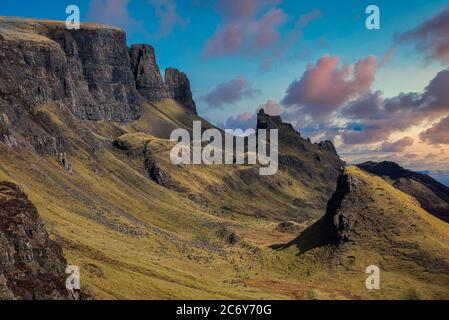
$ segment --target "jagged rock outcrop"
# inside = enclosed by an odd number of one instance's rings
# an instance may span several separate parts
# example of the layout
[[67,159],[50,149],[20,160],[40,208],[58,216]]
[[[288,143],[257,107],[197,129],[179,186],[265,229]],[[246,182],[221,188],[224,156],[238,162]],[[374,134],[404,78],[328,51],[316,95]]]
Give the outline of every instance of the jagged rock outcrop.
[[186,74],[182,72],[177,69],[171,68],[167,68],[165,74],[165,83],[168,89],[169,94],[171,98],[177,101],[183,105],[188,109],[196,114],[197,114],[196,105],[193,99],[189,80]]
[[165,84],[155,60],[154,49],[148,45],[135,45],[128,49],[126,42],[126,35],[123,30],[99,25],[84,25],[78,30],[67,30],[63,22],[54,22],[8,18],[0,18],[0,109],[5,110],[13,122],[20,117],[17,113],[36,110],[39,106],[51,102],[63,103],[80,119],[92,120],[129,121],[137,119],[140,115],[140,110],[143,100],[156,101],[167,98],[174,99],[196,114],[196,107],[192,97],[189,80],[185,74],[175,69],[167,69]]
[[144,99],[151,102],[156,102],[166,98],[170,98],[175,100],[184,106],[189,110],[197,114],[196,105],[193,99],[189,80],[186,74],[174,68],[166,68],[164,79],[162,78],[159,67],[157,64],[153,46],[139,44],[137,45],[132,45],[129,51],[131,62],[131,68],[133,71],[137,89]]
[[24,192],[17,186],[8,182],[0,182],[0,299],[66,299],[68,295],[65,286],[65,274],[66,262],[60,245],[50,240],[48,235],[34,205],[28,199]]
[[134,76],[136,84],[136,87],[140,94],[148,101],[155,102],[170,97],[168,89],[163,80],[157,63],[153,47],[143,44],[132,45],[130,49],[131,66]]
[[174,185],[168,174],[163,170],[159,167],[154,157],[148,154],[145,158],[144,164],[145,170],[149,178],[158,184],[165,187],[170,188],[174,186]]
[[126,35],[122,30],[104,27],[84,27],[78,30],[66,30],[63,23],[27,22],[12,19],[2,18],[0,22],[3,37],[0,41],[0,88],[0,103],[24,111],[24,109],[33,110],[40,105],[53,101],[63,102],[76,115],[81,119],[123,121],[136,119],[139,115],[141,99],[136,89],[126,42]]
[[363,227],[361,226],[367,222],[363,218],[364,214],[361,210],[361,207],[364,207],[365,197],[361,192],[360,183],[358,179],[354,176],[342,171],[342,172],[337,181],[337,187],[335,192],[327,204],[326,217],[328,221],[332,221],[335,228],[332,236],[339,239],[341,241],[347,241],[353,238],[355,234],[362,233],[358,229]]
[[308,139],[302,138],[300,133],[289,123],[283,122],[281,116],[273,116],[266,114],[262,108],[257,115],[257,129],[278,129],[279,145],[279,167],[289,170],[298,172],[297,177],[305,183],[309,183],[308,181],[313,180],[317,188],[322,188],[325,194],[319,202],[325,203],[332,194],[341,168],[344,166],[344,162],[339,157],[332,142],[328,141],[318,143],[313,143]]

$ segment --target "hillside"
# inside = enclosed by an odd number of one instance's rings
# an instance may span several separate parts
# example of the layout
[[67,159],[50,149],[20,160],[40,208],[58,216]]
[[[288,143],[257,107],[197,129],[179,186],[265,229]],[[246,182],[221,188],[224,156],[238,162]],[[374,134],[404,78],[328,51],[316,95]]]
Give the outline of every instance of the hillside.
[[[310,283],[322,283],[325,288],[339,288],[361,298],[376,299],[449,299],[449,228],[448,224],[436,218],[421,208],[415,199],[395,188],[379,177],[372,176],[355,167],[347,167],[339,177],[337,189],[328,204],[326,215],[302,233],[299,237],[285,245],[272,246],[286,255],[297,255],[297,267],[309,276],[304,279]],[[363,273],[368,265],[377,265],[381,271],[381,289],[369,291],[365,289],[365,279],[369,276]]]
[[[40,298],[59,298],[61,271],[64,264],[80,266],[82,293],[97,299],[421,299],[449,298],[449,225],[425,211],[418,203],[430,198],[431,209],[438,209],[436,197],[444,202],[445,189],[429,180],[411,173],[395,175],[384,171],[385,180],[355,167],[345,168],[331,142],[312,143],[279,117],[267,115],[263,109],[257,114],[257,129],[279,129],[279,171],[273,176],[259,176],[259,165],[172,165],[169,154],[176,142],[169,140],[170,133],[177,128],[192,130],[192,121],[201,121],[203,129],[214,127],[198,115],[187,75],[170,67],[162,78],[152,47],[144,44],[127,47],[123,30],[94,24],[84,25],[79,31],[67,31],[61,22],[0,18],[0,180],[0,205],[9,203],[12,190],[25,206],[24,212],[32,217],[31,225],[9,217],[17,212],[0,206],[0,244],[30,242],[43,258],[37,269],[49,279],[49,286],[35,289]],[[373,263],[382,269],[381,291],[368,291],[365,287],[365,268]],[[0,271],[0,289],[10,296],[10,285],[5,287],[1,272],[14,279],[15,266]],[[35,227],[38,238],[22,237],[3,230],[31,230]],[[25,284],[19,285],[23,298],[33,298]],[[402,183],[416,199],[398,189]],[[32,269],[33,259],[25,260]]]
[[[288,265],[278,263],[280,255],[266,246],[282,241],[289,241],[301,230],[324,214],[326,202],[334,190],[339,168],[343,165],[334,149],[327,144],[314,144],[302,138],[283,144],[281,151],[284,157],[277,175],[266,177],[259,176],[257,166],[240,165],[206,166],[173,166],[167,156],[174,143],[166,139],[175,127],[191,130],[192,120],[202,121],[204,129],[213,126],[198,116],[194,106],[187,77],[175,69],[167,70],[165,79],[161,78],[151,47],[144,45],[127,47],[124,31],[102,26],[90,25],[77,31],[67,31],[57,22],[0,18],[0,54],[7,59],[0,59],[0,181],[8,181],[20,186],[37,209],[51,238],[62,247],[67,263],[81,267],[82,290],[97,299],[173,299],[212,298],[231,299],[295,298],[290,292],[276,292],[271,289],[253,286],[245,281],[258,278],[274,281],[288,277]],[[295,225],[290,231],[277,226],[282,223]],[[287,135],[300,136],[291,128],[285,131]],[[296,283],[295,277],[287,280]]]
[[373,174],[383,177],[395,187],[407,194],[416,198],[424,209],[433,214],[444,221],[449,222],[449,187],[445,186],[428,175],[414,172],[401,167],[395,163],[386,161],[381,163],[367,162],[357,165],[362,169]]

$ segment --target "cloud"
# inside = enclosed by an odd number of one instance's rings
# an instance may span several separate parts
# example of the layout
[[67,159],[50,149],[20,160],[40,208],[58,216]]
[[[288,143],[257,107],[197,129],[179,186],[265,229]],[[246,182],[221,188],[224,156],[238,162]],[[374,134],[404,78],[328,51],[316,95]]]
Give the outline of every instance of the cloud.
[[94,22],[110,25],[116,26],[128,31],[134,30],[142,25],[142,22],[134,19],[130,16],[128,9],[128,5],[131,0],[92,0],[89,4],[89,9],[87,14],[88,18]]
[[428,142],[428,143],[437,145],[442,144],[449,144],[449,116],[448,116],[444,118],[439,122],[435,124],[430,128],[420,134],[420,138],[424,141]]
[[269,99],[265,104],[264,104],[260,106],[257,110],[257,113],[260,109],[264,109],[265,113],[271,116],[276,116],[281,115],[281,114],[283,111],[280,105],[274,100]]
[[258,14],[268,5],[272,6],[280,3],[280,1],[274,0],[264,0],[260,1],[254,0],[243,1],[237,0],[219,0],[216,6],[216,10],[223,20],[222,24],[211,38],[207,42],[205,46],[204,53],[204,57],[215,57],[238,53],[243,53],[249,55],[257,54],[262,50],[271,46],[279,40],[279,33],[278,28],[286,22],[288,16],[280,9],[274,7],[269,10],[258,19]]
[[427,61],[438,60],[444,63],[449,62],[449,7],[447,7],[428,20],[424,22],[416,28],[410,31],[400,34],[396,38],[396,43],[400,44],[409,43],[413,44],[415,48],[418,52],[422,53]]
[[244,76],[240,76],[236,78],[219,84],[210,92],[201,98],[208,104],[210,108],[216,108],[221,109],[225,105],[229,104],[233,104],[239,101],[244,99],[253,97],[258,90],[253,89]]
[[402,152],[406,150],[406,149],[414,144],[414,139],[410,137],[405,137],[397,141],[391,143],[389,142],[384,142],[381,146],[380,151],[387,152]]
[[369,90],[375,78],[376,66],[376,58],[371,56],[361,59],[354,65],[346,65],[339,67],[339,58],[326,55],[317,61],[315,65],[309,64],[306,70],[300,79],[294,80],[290,85],[281,103],[287,107],[294,113],[299,111],[309,115],[315,119],[322,119],[330,115],[351,99],[360,96]]
[[392,58],[396,51],[396,48],[390,48],[390,49],[386,51],[382,57],[382,58],[379,64],[379,68],[381,68],[385,66]]
[[263,60],[261,64],[261,69],[267,69],[273,60],[278,59],[293,45],[298,41],[302,34],[302,29],[312,21],[322,16],[322,14],[317,8],[298,18],[290,31],[287,31],[284,37],[279,30],[290,21],[290,17],[286,14],[284,10],[278,7],[282,0],[218,0],[215,6],[215,10],[221,16],[222,21],[215,33],[208,40],[205,45],[202,55],[206,58],[218,57],[230,55],[240,55],[252,57],[264,54]]
[[[265,56],[260,64],[259,69],[262,71],[266,71],[272,66],[273,62],[282,60],[286,53],[290,51],[295,44],[299,41],[302,36],[303,32],[302,31],[307,25],[323,16],[322,12],[318,9],[312,9],[311,11],[299,17],[296,21],[293,29],[288,32],[283,39],[276,44],[275,48]],[[296,54],[296,58],[300,59],[309,53],[306,47],[302,52]]]
[[244,130],[249,129],[254,129],[255,128],[257,123],[257,119],[254,113],[246,112],[241,114],[234,117],[229,117],[224,124],[218,126],[222,126],[225,129],[240,129]]
[[181,27],[185,27],[189,24],[189,20],[183,18],[178,14],[177,9],[176,2],[173,0],[147,0],[154,8],[156,17],[157,17],[159,25],[158,30],[153,36],[154,38],[159,39],[166,36],[170,35],[175,28],[179,26]]
[[412,93],[402,93],[397,96],[390,98],[383,98],[381,92],[370,92],[349,103],[342,108],[339,115],[358,124],[357,130],[349,127],[343,128],[341,135],[346,145],[373,143],[383,141],[389,138],[392,133],[406,130],[415,125],[419,125],[425,121],[430,121],[449,114],[449,92],[447,89],[449,86],[449,70],[441,70],[429,83],[429,84],[422,93],[410,92]]

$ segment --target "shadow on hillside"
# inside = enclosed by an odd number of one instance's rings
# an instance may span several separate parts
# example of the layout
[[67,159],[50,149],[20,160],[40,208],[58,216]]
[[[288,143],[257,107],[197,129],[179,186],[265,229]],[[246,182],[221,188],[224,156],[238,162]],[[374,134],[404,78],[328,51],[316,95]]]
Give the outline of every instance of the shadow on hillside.
[[337,244],[336,231],[332,221],[329,217],[325,215],[325,216],[310,226],[306,229],[296,238],[288,243],[284,244],[275,244],[270,246],[271,249],[280,251],[291,247],[292,246],[296,246],[299,251],[297,255],[301,255],[310,250],[328,245],[332,245]]

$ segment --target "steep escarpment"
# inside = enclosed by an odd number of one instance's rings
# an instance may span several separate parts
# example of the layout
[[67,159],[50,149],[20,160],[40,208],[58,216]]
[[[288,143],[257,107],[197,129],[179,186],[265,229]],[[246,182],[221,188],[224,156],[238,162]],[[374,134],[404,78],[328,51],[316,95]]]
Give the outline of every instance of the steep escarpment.
[[383,177],[396,188],[416,198],[424,209],[433,214],[444,221],[449,222],[449,188],[427,175],[411,171],[403,168],[394,162],[385,161],[380,163],[372,162],[367,162],[357,165],[362,169],[370,173]]
[[139,92],[147,101],[154,102],[169,98],[177,101],[195,114],[197,114],[196,105],[193,99],[189,80],[186,74],[174,68],[167,68],[165,72],[165,79],[162,79],[159,68],[157,64],[154,52],[154,48],[148,45],[132,45],[130,49],[131,64],[136,82],[136,87]]
[[60,245],[50,240],[48,235],[34,205],[29,201],[27,197],[19,187],[11,183],[5,182],[0,182],[0,300],[7,299],[66,299],[68,294],[65,288],[65,274],[66,262]]
[[63,24],[58,24],[35,22],[26,23],[21,20],[11,20],[3,18],[0,22],[0,34],[4,35],[0,42],[0,51],[3,57],[0,62],[1,78],[0,102],[16,112],[35,109],[40,105],[53,101],[64,103],[79,119],[123,121],[139,118],[141,99],[135,87],[134,79],[131,69],[125,33],[119,29],[90,27],[72,31],[66,30]]
[[156,61],[153,48],[147,45],[138,45],[128,48],[126,44],[126,34],[120,29],[88,24],[83,25],[79,30],[67,30],[62,22],[0,18],[0,68],[2,77],[0,79],[0,103],[10,108],[12,113],[27,110],[34,110],[40,105],[50,102],[60,102],[70,109],[79,119],[94,120],[127,121],[139,119],[141,106],[144,99],[153,102],[168,98],[172,98],[186,106],[189,110],[196,111],[187,77],[174,69],[167,70],[166,84],[162,80]]
[[147,100],[153,102],[168,98],[170,97],[169,93],[162,77],[156,61],[156,57],[154,52],[154,48],[148,45],[131,45],[129,52],[131,60],[131,66],[136,83],[136,87],[140,94]]
[[197,112],[195,103],[193,99],[191,90],[190,86],[190,82],[186,74],[182,72],[177,69],[171,68],[167,68],[165,74],[165,82],[168,88],[169,96],[183,105],[189,110],[196,114]]
[[[67,30],[63,22],[36,20],[30,20],[2,17],[0,21],[0,134],[0,140],[11,146],[27,146],[33,148],[40,154],[57,155],[61,153],[70,153],[76,148],[71,140],[66,138],[60,128],[44,110],[50,105],[71,113],[81,120],[98,121],[130,122],[141,118],[143,114],[142,109],[147,102],[155,103],[165,99],[172,99],[182,107],[196,115],[196,108],[191,94],[189,81],[184,74],[174,69],[167,70],[167,80],[163,81],[157,66],[153,47],[146,45],[136,45],[128,48],[126,44],[126,35],[123,30],[92,24],[83,24],[79,30]],[[145,120],[152,124],[152,132],[159,132],[165,137],[171,128],[160,121],[160,116],[166,121],[167,115],[158,116],[159,111],[155,110],[156,117]]]

